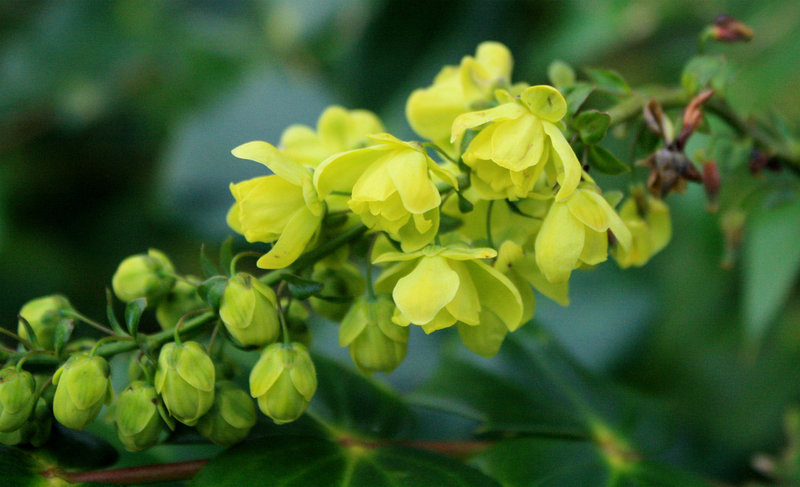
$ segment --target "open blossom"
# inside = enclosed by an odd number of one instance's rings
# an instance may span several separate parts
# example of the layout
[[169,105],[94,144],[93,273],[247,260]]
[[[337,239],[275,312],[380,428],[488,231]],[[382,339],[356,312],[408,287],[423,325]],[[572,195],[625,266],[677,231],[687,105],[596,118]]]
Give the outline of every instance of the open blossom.
[[464,161],[471,169],[472,183],[480,196],[486,199],[506,199],[515,200],[527,197],[543,173],[553,185],[556,181],[560,185],[555,199],[562,201],[573,193],[581,180],[582,166],[556,123],[566,114],[567,105],[563,96],[553,87],[542,85],[526,88],[517,99],[506,92],[498,91],[498,99],[502,103],[494,108],[462,114],[456,118],[452,127],[451,140],[456,141],[468,130],[485,125],[470,143],[462,156]]
[[535,242],[535,253],[536,263],[549,282],[556,283],[567,281],[572,270],[582,264],[595,265],[606,260],[608,252],[608,230],[612,232],[619,245],[626,249],[631,247],[631,232],[610,204],[592,187],[587,185],[578,189],[565,201],[555,200],[547,213]]
[[393,320],[403,326],[412,324],[420,325],[428,333],[460,323],[476,327],[489,319],[501,321],[509,331],[515,331],[522,323],[523,305],[520,293],[508,278],[480,260],[495,257],[496,251],[488,248],[470,248],[460,245],[451,245],[445,247],[429,246],[421,250],[409,253],[387,252],[374,259],[375,263],[399,261],[400,263],[385,270],[376,282],[375,287],[378,292],[391,293],[397,308]]
[[628,249],[618,246],[613,254],[619,266],[625,268],[633,266],[640,267],[647,263],[652,257],[666,246],[671,238],[671,224],[669,208],[662,200],[641,194],[641,201],[637,201],[636,197],[628,199],[620,208],[619,215],[630,230],[632,235],[631,245]]
[[442,198],[432,179],[433,174],[456,187],[456,179],[436,164],[419,145],[402,141],[388,134],[378,134],[371,137],[379,144],[334,155],[319,165],[314,174],[314,186],[323,199],[333,191],[350,193],[349,207],[370,229],[386,231],[391,237],[400,242],[403,249],[409,251],[418,249],[433,241],[439,227],[439,206]]
[[408,99],[406,107],[406,117],[413,130],[421,136],[439,143],[448,141],[452,124],[458,115],[479,108],[476,104],[483,103],[488,104],[492,99],[494,89],[507,85],[510,81],[513,62],[511,54],[506,46],[497,42],[483,42],[477,48],[475,57],[465,55],[459,66],[445,66],[436,76],[431,86],[415,90]]

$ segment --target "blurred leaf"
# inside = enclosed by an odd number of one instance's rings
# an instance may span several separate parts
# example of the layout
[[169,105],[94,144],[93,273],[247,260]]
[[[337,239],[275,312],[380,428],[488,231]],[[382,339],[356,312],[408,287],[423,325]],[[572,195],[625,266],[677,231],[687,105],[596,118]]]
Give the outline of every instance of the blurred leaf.
[[688,94],[693,95],[707,88],[712,88],[720,95],[724,94],[728,85],[730,76],[730,70],[724,57],[720,56],[695,56],[686,64],[681,77],[681,84]]
[[595,87],[589,83],[583,82],[578,82],[564,90],[564,94],[568,105],[568,109],[569,113],[577,113],[590,94],[594,91]]
[[593,145],[598,143],[604,138],[610,123],[610,117],[607,113],[594,110],[590,110],[578,114],[573,120],[573,126],[578,132],[582,141],[588,145]]
[[72,318],[62,317],[57,323],[54,330],[54,350],[57,357],[59,357],[62,349],[69,339],[75,327]]
[[135,338],[137,336],[139,324],[142,314],[147,306],[147,302],[146,298],[138,298],[128,303],[125,309],[124,316],[127,329],[129,334]]
[[43,479],[34,470],[38,465],[33,456],[16,448],[0,445],[0,471],[2,475],[3,484],[6,485],[23,487],[28,486],[38,486],[44,483]]
[[597,145],[593,145],[588,147],[589,162],[591,167],[603,173],[613,175],[621,174],[630,171],[629,166],[620,161],[614,154],[602,147]]
[[613,70],[607,69],[586,69],[587,73],[598,89],[615,95],[626,95],[631,93],[631,88],[619,73]]
[[39,450],[43,457],[50,459],[60,466],[75,469],[96,469],[108,467],[116,462],[118,455],[116,450],[107,442],[101,438],[84,431],[78,431],[58,426],[53,428],[53,433],[43,449]]
[[219,310],[221,300],[227,284],[228,278],[221,276],[216,276],[208,279],[198,286],[198,294],[203,301],[211,307],[215,312]]
[[200,255],[201,265],[203,273],[204,278],[209,279],[207,278],[220,275],[220,271],[209,258],[206,254],[205,249],[205,244],[201,245]]
[[796,280],[800,262],[800,223],[800,199],[795,198],[792,202],[779,207],[754,214],[746,234],[744,258],[744,317],[749,338],[758,342],[766,331],[768,326],[786,300]]
[[230,265],[232,261],[233,257],[233,236],[229,235],[223,242],[220,248],[219,255],[219,264],[224,273],[229,272]]
[[566,86],[573,84],[575,81],[575,70],[568,64],[559,60],[554,60],[548,67],[547,74],[548,72],[548,78],[555,87],[560,90]]
[[106,314],[108,322],[111,326],[112,330],[121,335],[125,335],[125,331],[123,329],[116,316],[113,305],[113,295],[110,289],[106,288],[105,290],[106,294]]
[[292,296],[299,300],[305,300],[322,290],[324,286],[322,283],[312,280],[307,279],[291,274],[286,274],[281,277],[287,284],[288,290]]
[[212,486],[216,487],[262,485],[337,487],[359,486],[380,487],[415,487],[440,487],[499,486],[496,482],[478,471],[455,460],[426,451],[400,447],[383,447],[367,449],[361,446],[345,447],[320,438],[296,436],[280,436],[242,443],[224,452],[206,465],[189,484],[195,487]]

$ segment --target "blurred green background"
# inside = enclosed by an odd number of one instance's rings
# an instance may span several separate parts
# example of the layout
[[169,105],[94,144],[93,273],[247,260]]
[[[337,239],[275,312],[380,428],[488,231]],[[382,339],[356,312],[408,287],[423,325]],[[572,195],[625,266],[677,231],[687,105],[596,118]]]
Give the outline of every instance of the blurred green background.
[[[719,13],[729,13],[753,27],[757,37],[749,44],[712,48],[731,57],[736,78],[728,93],[732,104],[745,113],[773,108],[796,123],[800,114],[800,2],[794,1],[464,1],[273,0],[253,1],[55,1],[0,2],[0,324],[10,328],[21,305],[33,297],[61,291],[84,313],[102,317],[105,289],[120,259],[154,246],[170,254],[183,272],[199,271],[198,254],[201,241],[214,248],[228,233],[223,217],[231,201],[227,183],[262,173],[261,166],[232,158],[230,148],[255,138],[275,142],[289,123],[315,124],[318,114],[330,103],[376,111],[399,137],[413,137],[403,117],[404,101],[413,88],[427,85],[443,64],[455,64],[484,40],[499,40],[515,54],[515,79],[543,84],[548,63],[559,58],[577,67],[609,67],[621,72],[633,86],[645,83],[678,84],[683,64],[697,51],[697,34]],[[722,269],[723,241],[716,216],[707,213],[701,189],[694,188],[684,196],[670,196],[675,228],[673,243],[646,268],[622,272],[609,263],[590,273],[575,273],[571,306],[565,310],[540,298],[537,316],[582,364],[644,393],[665,399],[696,451],[694,470],[736,480],[752,475],[749,465],[754,452],[774,452],[782,445],[781,418],[787,407],[800,397],[800,307],[795,299],[774,318],[763,345],[754,350],[743,341],[741,265]],[[412,356],[398,373],[409,377],[421,366]]]

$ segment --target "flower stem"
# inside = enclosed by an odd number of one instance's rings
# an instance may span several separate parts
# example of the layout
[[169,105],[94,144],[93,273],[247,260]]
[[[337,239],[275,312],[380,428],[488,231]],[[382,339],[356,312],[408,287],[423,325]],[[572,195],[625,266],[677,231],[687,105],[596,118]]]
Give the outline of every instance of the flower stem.
[[103,325],[87,317],[79,312],[75,310],[62,310],[61,312],[63,315],[77,319],[94,328],[110,336],[119,337],[117,333]]

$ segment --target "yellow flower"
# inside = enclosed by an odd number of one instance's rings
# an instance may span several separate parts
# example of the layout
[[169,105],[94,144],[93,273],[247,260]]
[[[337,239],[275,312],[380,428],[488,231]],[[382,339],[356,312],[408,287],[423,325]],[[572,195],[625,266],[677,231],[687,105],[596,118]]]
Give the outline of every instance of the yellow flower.
[[550,185],[558,183],[560,187],[555,200],[562,201],[570,197],[581,181],[582,167],[569,144],[556,124],[566,114],[567,106],[564,97],[553,87],[542,85],[525,88],[518,100],[506,92],[498,91],[497,98],[503,103],[493,108],[462,114],[453,121],[451,141],[459,139],[467,129],[475,128],[486,124],[470,143],[462,156],[465,163],[471,168],[472,184],[481,197],[487,199],[507,199],[514,200],[527,197],[544,171]]
[[275,269],[289,266],[302,254],[305,249],[313,244],[325,212],[324,205],[320,200],[312,184],[312,172],[300,164],[286,157],[277,149],[266,142],[254,141],[239,146],[232,151],[234,156],[263,164],[273,171],[274,175],[258,177],[229,186],[236,201],[228,213],[228,223],[231,228],[244,235],[249,242],[274,242],[272,249],[258,260],[258,266],[267,269]]
[[372,112],[365,110],[347,110],[339,106],[330,106],[319,117],[316,131],[310,127],[298,124],[289,126],[282,134],[279,147],[283,155],[307,167],[315,167],[326,158],[337,153],[365,146],[372,142],[366,137],[371,134],[383,132],[384,128],[379,118]]
[[349,207],[371,229],[385,231],[400,243],[405,251],[416,250],[431,242],[438,231],[440,194],[432,180],[433,174],[454,186],[457,184],[455,178],[436,164],[420,146],[400,140],[388,134],[378,134],[370,137],[379,144],[334,155],[321,163],[314,173],[314,185],[322,198],[334,191],[350,193]]
[[645,196],[643,192],[627,200],[620,208],[620,216],[631,231],[632,241],[629,249],[618,247],[614,250],[613,254],[619,266],[625,268],[632,266],[640,267],[647,263],[652,257],[666,246],[671,238],[671,224],[669,208],[663,201],[649,196]]
[[451,326],[457,322],[476,327],[490,320],[499,320],[510,331],[514,331],[522,324],[523,304],[519,291],[507,277],[480,260],[494,257],[497,253],[491,248],[470,248],[460,245],[452,245],[446,247],[432,246],[410,253],[387,252],[374,259],[375,263],[397,261],[401,262],[385,270],[375,283],[376,292],[391,293],[397,309],[392,320],[405,327],[411,323],[422,326],[427,333]]
[[464,57],[459,66],[445,66],[436,76],[431,86],[415,90],[408,99],[406,106],[406,117],[413,130],[421,136],[439,143],[446,143],[450,137],[450,129],[455,118],[462,113],[478,108],[480,104],[488,105],[492,100],[494,89],[509,85],[513,63],[512,57],[507,47],[497,42],[483,42],[477,48],[475,57],[469,56]]
[[555,200],[547,213],[535,242],[535,255],[536,263],[548,281],[558,283],[567,281],[572,270],[581,264],[594,265],[607,260],[608,240],[607,230],[611,230],[618,243],[625,248],[630,248],[632,236],[629,229],[607,201],[593,188],[587,185],[578,189],[565,201]]

